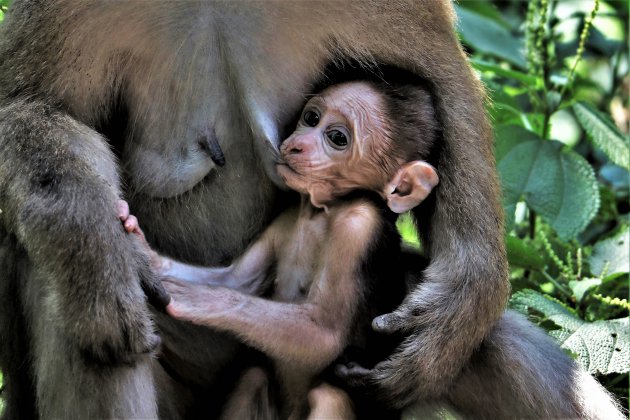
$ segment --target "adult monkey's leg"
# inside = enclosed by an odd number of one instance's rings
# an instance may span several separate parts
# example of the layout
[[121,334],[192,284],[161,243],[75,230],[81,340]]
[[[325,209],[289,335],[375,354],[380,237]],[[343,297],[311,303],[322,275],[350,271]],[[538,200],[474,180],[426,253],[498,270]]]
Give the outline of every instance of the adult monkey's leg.
[[573,360],[541,329],[529,322],[522,316],[508,310],[493,329],[456,381],[449,394],[449,400],[458,410],[473,418],[508,418],[518,416],[538,418],[624,419],[617,404],[608,392]]
[[[2,223],[8,235],[15,238],[14,247],[25,254],[15,270],[14,298],[18,300],[26,331],[16,331],[25,336],[31,349],[32,377],[39,413],[51,417],[104,417],[129,416],[154,417],[156,413],[153,383],[149,372],[150,354],[159,342],[147,309],[144,290],[155,305],[163,306],[168,298],[152,276],[147,258],[134,235],[126,234],[116,214],[116,202],[120,197],[116,164],[105,140],[87,127],[44,104],[18,100],[0,109],[0,203]],[[9,370],[8,384],[14,381]]]

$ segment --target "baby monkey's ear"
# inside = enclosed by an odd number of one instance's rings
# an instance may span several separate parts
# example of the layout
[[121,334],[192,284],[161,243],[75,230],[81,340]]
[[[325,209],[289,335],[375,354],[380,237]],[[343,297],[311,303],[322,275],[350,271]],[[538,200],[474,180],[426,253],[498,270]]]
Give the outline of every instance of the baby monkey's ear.
[[384,192],[389,208],[396,213],[403,213],[419,205],[430,193],[434,187],[438,184],[439,180],[438,176],[434,168],[429,164],[423,161],[414,161],[405,164],[401,167],[393,178],[387,185]]

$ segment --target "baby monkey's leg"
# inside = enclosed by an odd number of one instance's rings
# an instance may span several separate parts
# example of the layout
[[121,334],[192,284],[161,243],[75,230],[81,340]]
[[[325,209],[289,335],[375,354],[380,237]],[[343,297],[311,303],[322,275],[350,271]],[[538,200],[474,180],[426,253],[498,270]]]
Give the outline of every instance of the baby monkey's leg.
[[350,420],[356,418],[352,401],[347,393],[341,389],[326,383],[322,383],[309,391],[308,397],[308,401],[310,408],[310,412],[307,420],[328,419],[339,419]]
[[276,408],[276,405],[272,398],[268,373],[263,368],[257,367],[253,367],[246,371],[242,376],[224,407],[220,420],[246,419],[275,420],[279,418]]

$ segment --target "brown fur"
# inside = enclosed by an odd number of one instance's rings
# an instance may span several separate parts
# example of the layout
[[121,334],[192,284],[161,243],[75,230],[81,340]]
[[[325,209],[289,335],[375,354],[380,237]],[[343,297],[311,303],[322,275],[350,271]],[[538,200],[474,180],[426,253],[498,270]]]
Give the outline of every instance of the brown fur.
[[[252,246],[230,267],[199,272],[194,284],[177,278],[189,278],[193,268],[165,258],[159,263],[161,274],[168,277],[166,285],[173,299],[166,309],[175,318],[233,333],[249,345],[260,350],[272,358],[283,396],[285,417],[300,418],[308,393],[321,373],[355,340],[364,341],[365,332],[351,330],[359,326],[368,327],[370,319],[358,322],[361,307],[371,300],[385,297],[369,295],[369,273],[364,273],[376,241],[382,240],[386,219],[381,210],[368,200],[342,198],[355,190],[371,191],[394,203],[397,193],[386,195],[385,190],[397,171],[388,169],[403,166],[406,161],[399,161],[400,151],[392,154],[405,139],[392,130],[394,115],[385,113],[383,92],[364,82],[353,82],[330,88],[308,102],[295,132],[283,142],[278,170],[289,186],[302,194],[300,209],[286,212],[274,222]],[[340,402],[325,384],[310,397],[315,412],[325,413],[340,409],[336,417],[346,415],[348,405]],[[248,291],[265,281],[271,274],[274,278],[270,301],[225,288],[209,289],[205,285],[224,285]],[[423,196],[429,193],[437,178],[431,168],[429,172],[421,172],[404,196],[412,196],[417,185],[429,182]],[[338,146],[327,137],[331,131],[344,132],[345,143]],[[430,145],[434,140],[429,132],[426,139],[422,134],[414,141]],[[404,279],[388,278],[392,288]],[[306,123],[308,113],[318,116],[314,122]],[[419,119],[429,121],[434,113],[428,112]],[[243,400],[242,392],[237,392],[232,399]],[[243,404],[228,403],[228,410]],[[378,159],[385,162],[380,166],[373,165]],[[135,222],[131,215],[124,223]],[[239,387],[247,387],[244,379]]]
[[[410,334],[406,345],[372,375],[384,398],[401,407],[418,398],[443,397],[501,316],[508,293],[501,210],[493,162],[490,126],[484,111],[484,96],[453,31],[454,13],[450,0],[338,2],[188,2],[92,2],[72,0],[14,0],[0,31],[0,297],[0,334],[11,346],[0,346],[0,367],[4,372],[7,417],[157,417],[156,398],[177,401],[176,387],[157,387],[147,367],[152,364],[153,328],[139,285],[147,262],[132,239],[124,237],[113,207],[122,193],[143,223],[149,241],[161,252],[184,261],[211,266],[231,261],[285,204],[274,183],[281,184],[273,170],[279,141],[315,86],[348,71],[382,75],[386,80],[399,69],[427,80],[433,90],[442,132],[441,150],[434,163],[442,177],[433,202],[416,211],[431,259],[424,283],[413,291],[385,328],[399,327]],[[215,413],[223,400],[221,381],[238,365],[236,345],[229,337],[189,327],[155,314],[163,342],[161,364],[189,390],[213,390],[215,398],[198,398],[184,407],[174,406],[165,416]],[[206,132],[214,132],[227,164],[219,168],[198,140]],[[151,281],[142,281],[157,304],[165,298]],[[569,402],[557,412],[568,417],[574,404]],[[571,386],[564,375],[557,387]]]

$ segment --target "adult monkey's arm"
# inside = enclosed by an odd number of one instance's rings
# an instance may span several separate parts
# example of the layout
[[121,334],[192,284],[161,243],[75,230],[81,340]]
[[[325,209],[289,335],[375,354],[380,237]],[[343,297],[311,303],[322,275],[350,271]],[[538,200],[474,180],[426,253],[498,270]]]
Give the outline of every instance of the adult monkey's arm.
[[[454,13],[449,2],[432,2],[430,7],[416,3],[416,10],[398,18],[400,24],[386,34],[383,45],[399,40],[396,49],[379,53],[395,66],[409,70],[426,78],[432,87],[443,132],[443,139],[436,152],[427,157],[440,174],[440,184],[435,190],[434,197],[413,211],[431,262],[424,272],[424,280],[408,296],[398,310],[374,320],[374,327],[384,332],[403,331],[408,337],[390,359],[378,365],[372,371],[345,371],[356,382],[377,382],[380,396],[402,408],[415,400],[443,396],[472,354],[503,312],[509,293],[506,258],[503,241],[503,219],[492,151],[492,133],[484,108],[484,95],[479,82],[472,73],[453,29]],[[401,12],[388,4],[376,19]],[[366,25],[377,25],[367,20]]]
[[118,175],[114,158],[103,138],[87,127],[46,105],[36,102],[17,101],[0,109],[0,206],[5,224],[23,248],[46,284],[42,285],[49,291],[53,306],[58,308],[63,334],[78,343],[81,353],[88,359],[103,363],[131,363],[140,355],[154,350],[158,342],[145,304],[144,290],[152,303],[159,308],[168,303],[168,296],[150,270],[147,257],[133,235],[126,235],[116,215],[116,202],[120,195]]

